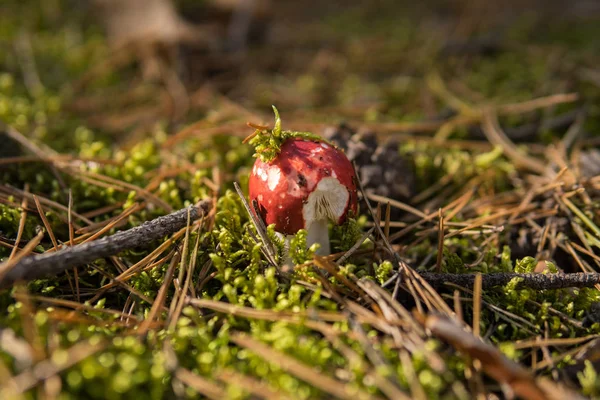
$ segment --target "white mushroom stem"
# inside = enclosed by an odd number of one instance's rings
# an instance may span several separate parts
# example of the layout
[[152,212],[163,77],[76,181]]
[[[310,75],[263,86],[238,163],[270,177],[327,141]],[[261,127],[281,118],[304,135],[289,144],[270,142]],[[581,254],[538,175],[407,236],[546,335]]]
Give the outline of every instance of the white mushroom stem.
[[[331,251],[330,247],[328,225],[328,220],[317,220],[310,224],[307,230],[307,235],[306,242],[307,248],[315,243],[319,243],[320,247],[315,253],[318,255],[323,256],[329,255]],[[281,239],[285,241],[284,248],[284,253],[282,265],[294,266],[295,264],[292,259],[290,253],[290,242],[294,237],[294,235],[287,235],[277,232],[276,235]]]
[[327,219],[318,219],[311,223],[307,230],[307,245],[309,248],[312,244],[317,243],[321,246],[319,248],[316,252],[317,255],[324,256],[328,255],[331,253],[329,237],[328,223]]
[[349,193],[346,187],[340,183],[338,179],[334,177],[327,177],[320,180],[308,198],[306,203],[303,208],[303,215],[307,229],[307,245],[310,246],[315,243],[319,243],[320,247],[315,254],[325,256],[331,254],[328,226],[328,221],[338,221],[346,210],[349,198]]

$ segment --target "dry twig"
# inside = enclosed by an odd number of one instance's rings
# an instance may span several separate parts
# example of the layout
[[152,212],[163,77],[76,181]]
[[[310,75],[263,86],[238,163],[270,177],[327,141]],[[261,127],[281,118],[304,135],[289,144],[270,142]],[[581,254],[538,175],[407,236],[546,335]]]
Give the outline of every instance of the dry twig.
[[[481,275],[482,281],[482,288],[486,289],[491,287],[502,286],[506,285],[513,279],[517,278],[521,280],[517,286],[518,289],[528,288],[536,290],[546,290],[576,287],[592,287],[600,282],[600,273],[570,273],[566,274],[562,273],[549,274],[535,273],[526,274],[510,273],[490,273]],[[433,287],[442,287],[444,284],[449,283],[465,287],[473,287],[477,274],[460,274],[440,273],[420,272],[421,277]]]
[[[531,372],[520,365],[508,359],[495,347],[480,340],[451,319],[439,316],[422,317],[424,327],[428,329],[436,336],[447,342],[461,352],[481,362],[481,367],[484,372],[499,382],[509,385],[516,395],[522,398],[535,400],[552,399],[558,399],[565,394],[566,389],[555,384],[548,385],[545,381],[541,386]],[[569,393],[569,398],[581,398],[576,393]]]
[[[0,288],[5,288],[17,281],[28,280],[59,273],[73,267],[89,263],[97,259],[115,255],[127,249],[147,246],[153,242],[180,230],[187,225],[188,207],[170,214],[154,219],[134,228],[103,238],[90,242],[65,248],[55,252],[42,254],[24,258],[15,263],[6,271],[0,281]],[[207,214],[212,203],[212,200],[204,200],[189,208],[190,220],[195,220]],[[0,263],[0,272],[5,268]]]

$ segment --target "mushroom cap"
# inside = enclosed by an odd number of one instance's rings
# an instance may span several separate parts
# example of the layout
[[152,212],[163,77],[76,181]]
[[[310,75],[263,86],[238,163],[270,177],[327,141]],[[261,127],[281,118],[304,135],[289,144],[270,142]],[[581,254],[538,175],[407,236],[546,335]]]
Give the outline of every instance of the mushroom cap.
[[298,138],[290,138],[283,143],[279,154],[273,161],[266,163],[257,158],[253,167],[249,182],[250,201],[257,201],[260,215],[267,225],[274,224],[276,231],[287,234],[294,234],[301,229],[307,229],[314,220],[327,218],[338,224],[344,223],[349,210],[357,212],[357,195],[356,178],[353,166],[342,151],[326,143]]

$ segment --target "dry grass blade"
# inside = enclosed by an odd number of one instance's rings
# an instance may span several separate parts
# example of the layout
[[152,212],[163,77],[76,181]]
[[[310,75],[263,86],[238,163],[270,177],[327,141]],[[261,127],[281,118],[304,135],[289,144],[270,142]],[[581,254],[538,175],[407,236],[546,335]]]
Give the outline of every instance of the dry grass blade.
[[[481,300],[481,304],[484,305],[494,312],[497,313],[497,317],[506,321],[509,323],[514,325],[523,331],[528,333],[532,335],[539,333],[539,328],[535,325],[522,317],[510,312],[503,309],[487,301]],[[468,298],[458,298],[462,301],[467,302],[473,302],[473,297]],[[462,290],[473,295],[473,292],[465,288],[458,287],[460,291]],[[449,295],[444,295],[444,297],[448,298],[452,297]],[[457,285],[448,285],[455,288]]]
[[498,113],[501,114],[526,113],[542,108],[550,107],[555,105],[574,102],[579,99],[579,95],[576,93],[560,93],[518,103],[501,105],[497,107]]
[[[258,310],[254,308],[235,305],[228,303],[207,299],[188,298],[187,299],[188,303],[200,308],[205,308],[235,316],[239,316],[247,318],[260,319],[272,321],[276,321],[280,319],[293,320],[305,320],[316,319],[322,321],[336,322],[348,320],[347,317],[337,312],[315,311],[299,312],[264,310]],[[366,323],[370,323],[368,319],[360,319]]]
[[54,247],[54,251],[58,249],[58,243],[51,227],[45,215],[45,213],[37,197],[34,194],[33,198],[37,208],[40,217],[49,235]]
[[[361,279],[358,283],[380,308],[383,315],[379,324],[373,326],[392,336],[398,349],[405,349],[411,352],[418,352],[424,355],[429,366],[438,373],[442,373],[447,370],[444,360],[439,355],[432,351],[427,349],[424,342],[425,333],[421,326],[407,309],[394,299],[389,293],[379,286],[371,281],[366,279]],[[355,306],[351,309],[355,313],[361,309]],[[402,326],[402,330],[398,329]]]
[[[442,208],[442,212],[444,213],[451,209],[455,209],[446,216],[446,220],[450,220],[462,209],[463,209],[470,200],[474,194],[474,187],[469,190],[458,198]],[[433,220],[437,215],[438,217],[438,212],[432,212],[420,220],[414,223],[409,225],[400,231],[390,236],[389,241],[393,242],[402,237],[409,232],[427,222]]]
[[283,394],[272,389],[265,383],[254,378],[237,372],[231,369],[226,369],[217,373],[217,378],[226,384],[237,386],[241,388],[255,396],[269,400],[278,400],[286,397]]
[[[386,308],[391,308],[394,312],[404,323],[420,335],[424,335],[420,326],[408,310],[398,302],[392,299],[389,293],[371,281],[363,278],[358,283],[361,288],[373,299],[373,301],[380,305],[382,312],[385,312]],[[384,316],[389,322],[393,322],[389,317],[390,315],[384,314]]]
[[475,278],[474,284],[473,295],[473,325],[472,327],[474,336],[478,337],[480,336],[481,318],[481,311],[482,279],[482,275],[478,273]]
[[21,324],[23,328],[23,335],[31,347],[35,363],[43,360],[46,356],[46,349],[43,343],[38,326],[34,320],[35,310],[27,295],[27,289],[22,285],[17,285],[14,290],[15,296],[21,296],[21,306],[18,310],[21,321]]
[[119,285],[120,284],[127,281],[141,271],[146,271],[164,263],[171,258],[172,255],[175,250],[173,250],[166,256],[161,259],[156,260],[160,255],[172,246],[175,242],[181,238],[185,232],[186,228],[184,228],[177,232],[141,260],[117,276],[113,278],[113,282],[104,285],[101,289],[106,290]]
[[377,397],[356,388],[351,388],[345,384],[317,371],[311,367],[258,341],[243,334],[233,334],[230,340],[239,346],[245,348],[262,357],[282,369],[301,379],[326,393],[337,398],[353,400],[360,399],[372,399]]
[[567,346],[579,344],[595,340],[600,338],[599,334],[586,336],[577,338],[557,338],[541,340],[537,339],[533,340],[528,340],[518,341],[512,344],[515,349],[522,349],[539,347],[546,346]]
[[[99,308],[92,306],[73,301],[62,299],[58,299],[50,297],[32,295],[20,294],[15,293],[15,298],[20,301],[22,301],[25,295],[29,301],[34,301],[61,307],[66,307],[71,308],[75,310],[83,310],[110,315],[121,316],[125,315],[121,311],[105,308]],[[135,316],[127,316],[131,319],[136,320],[139,319]]]
[[120,214],[114,217],[104,221],[87,226],[76,231],[77,234],[86,234],[91,233],[95,231],[91,236],[87,237],[82,241],[80,240],[75,242],[83,243],[95,240],[114,227],[118,226],[121,222],[125,222],[125,219],[129,217],[133,213],[143,209],[143,205],[138,203],[134,203]]
[[43,159],[49,156],[54,157],[58,156],[59,154],[46,145],[41,144],[37,144],[32,141],[12,126],[7,125],[0,121],[0,129],[6,133],[9,137],[20,144],[36,156],[41,159]]
[[[7,193],[7,194],[22,198],[26,198],[33,201],[33,195],[26,191],[20,190],[16,188],[7,186],[0,186],[0,191]],[[68,213],[68,207],[39,195],[37,196],[41,204],[42,204],[57,210],[63,211],[64,213]],[[79,220],[87,224],[93,224],[93,221],[88,218],[77,213],[72,211],[72,215],[76,217]]]
[[544,174],[547,169],[546,165],[542,162],[534,158],[521,153],[511,140],[506,135],[502,130],[498,122],[497,115],[491,110],[489,110],[483,114],[482,128],[483,132],[491,143],[495,145],[501,146],[506,155],[516,164],[527,168],[539,174]]
[[429,89],[448,105],[459,112],[466,117],[476,117],[477,115],[476,109],[471,105],[462,100],[453,94],[447,87],[438,72],[432,72],[426,78],[426,82]]
[[438,236],[437,258],[436,261],[436,271],[441,273],[441,267],[443,255],[444,243],[444,219],[441,207],[438,212],[439,212]]
[[178,320],[186,301],[187,292],[192,288],[191,284],[197,261],[197,257],[201,236],[198,232],[192,254],[189,262],[187,261],[184,263],[188,255],[187,246],[189,227],[186,234],[186,239],[184,243],[184,248],[182,260],[181,270],[186,269],[186,278],[183,286],[177,297],[172,300],[176,305],[172,313],[169,317],[169,329],[175,329],[177,321]]
[[456,322],[448,318],[437,316],[429,316],[424,318],[424,327],[430,330],[432,334],[447,342],[459,351],[473,359],[480,361],[482,370],[488,375],[499,382],[509,385],[516,395],[528,400],[543,400],[551,398],[551,393],[547,393],[540,388],[531,372],[506,358],[500,351],[493,346],[485,343],[464,329]]
[[348,278],[342,275],[338,271],[338,266],[334,263],[326,258],[321,256],[315,255],[313,259],[316,266],[326,271],[333,276],[347,287],[359,295],[365,298],[368,303],[371,300],[366,297],[366,293],[361,289],[353,282]]
[[182,367],[180,367],[175,370],[174,376],[186,385],[208,398],[216,400],[221,400],[227,398],[225,389],[219,385]]
[[[417,307],[421,307],[419,303],[421,300],[434,304],[436,309],[447,314],[452,314],[451,310],[445,303],[436,291],[426,282],[422,280],[418,274],[414,272],[412,268],[407,265],[393,249],[390,242],[384,233],[380,225],[380,221],[374,212],[360,179],[358,179],[357,183],[371,216],[375,220],[375,225],[380,237],[384,243],[386,249],[392,258],[397,267],[396,275],[396,279],[407,278],[409,291],[417,303]],[[356,166],[353,164],[354,169],[356,174]],[[417,292],[422,296],[420,298]]]
[[600,228],[577,207],[565,196],[562,196],[561,199],[568,208],[583,221],[588,228],[595,234],[597,238],[600,238]]
[[426,400],[427,396],[415,372],[410,356],[406,350],[402,349],[399,353],[400,358],[403,371],[406,378],[408,380],[411,391],[411,399],[416,400]]
[[[391,371],[393,370],[387,361],[373,343],[367,336],[361,325],[355,319],[352,315],[348,313],[351,327],[365,354],[380,376],[378,380],[378,386],[389,398],[407,400],[411,398],[400,390],[400,384]],[[387,371],[387,373],[382,373],[383,371]]]
[[461,323],[463,322],[463,318],[462,305],[460,297],[460,291],[458,290],[454,290],[453,296],[454,306],[455,317],[458,322]]
[[375,228],[376,227],[371,227],[367,232],[363,234],[361,238],[346,252],[339,258],[338,259],[335,264],[339,266],[343,264],[346,260],[354,254],[373,232]]
[[234,182],[235,188],[258,234],[260,239],[263,244],[262,251],[265,256],[270,264],[275,267],[279,267],[277,260],[278,260],[277,251],[269,238],[267,234],[266,228],[262,220],[253,212],[244,195],[238,183]]
[[43,238],[44,234],[41,230],[34,239],[30,240],[20,253],[18,253],[15,257],[4,262],[0,264],[0,287],[2,282],[6,277],[19,263],[23,259],[33,251],[41,241]]
[[[0,394],[4,393],[7,395],[0,398],[11,399],[11,395],[23,393],[33,388],[47,379],[65,370],[98,352],[104,349],[108,344],[102,341],[93,343],[87,341],[78,343],[66,350],[57,350],[50,359],[42,361],[37,364],[33,367],[28,369],[13,377],[11,380],[0,387]],[[12,387],[16,391],[11,391]],[[60,351],[60,356],[57,355]]]
[[421,218],[425,218],[426,214],[421,211],[402,202],[372,193],[366,193],[366,196],[373,201],[388,204],[394,207],[410,213]]
[[[200,308],[204,308],[231,315],[246,318],[276,322],[277,321],[284,321],[291,324],[297,324],[309,328],[329,337],[338,337],[342,332],[326,322],[333,322],[344,321],[348,318],[339,313],[316,312],[299,313],[265,310],[258,310],[251,308],[238,306],[206,299],[192,299],[188,298],[187,301],[194,306]],[[361,315],[358,319],[361,323],[374,324],[378,323],[378,318],[372,315]]]
[[[17,336],[13,330],[8,328],[0,329],[0,350],[11,356],[14,360],[17,368],[22,369],[31,366],[34,360],[34,354],[32,346],[25,340]],[[5,383],[0,380],[0,384]]]
[[[9,256],[9,260],[14,258],[18,249],[22,236],[25,227],[27,215],[27,197],[23,197],[21,205],[21,209],[22,209],[19,223],[17,233],[17,235],[14,246]],[[28,186],[26,186],[25,191],[27,194],[28,190]]]
[[163,282],[153,303],[151,309],[143,323],[140,326],[137,333],[141,336],[145,335],[147,333],[159,312],[162,308],[166,299],[168,289],[173,280],[175,268],[180,259],[180,255],[177,251],[172,258],[164,278]]

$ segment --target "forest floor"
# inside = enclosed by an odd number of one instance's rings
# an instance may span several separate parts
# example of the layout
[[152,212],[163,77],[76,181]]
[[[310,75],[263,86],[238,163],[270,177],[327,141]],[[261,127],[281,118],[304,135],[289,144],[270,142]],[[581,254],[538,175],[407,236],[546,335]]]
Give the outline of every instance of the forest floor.
[[[132,20],[126,10],[93,8],[88,2],[61,0],[3,0],[0,11],[0,398],[68,399],[204,398],[389,398],[393,399],[600,398],[600,150],[600,7],[589,1],[530,1],[511,8],[480,1],[428,1],[410,8],[395,1],[255,2],[255,9],[231,11],[213,2],[175,1],[179,14],[153,13],[153,0]],[[354,162],[363,185],[358,216],[331,230],[332,255],[321,257],[306,249],[304,231],[292,240],[293,267],[281,267],[282,244],[272,230],[251,219],[244,203],[254,150],[243,141],[257,125],[273,126],[272,104],[278,108],[285,129],[308,131],[336,140]],[[136,37],[142,19],[149,30]]]

